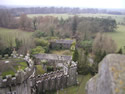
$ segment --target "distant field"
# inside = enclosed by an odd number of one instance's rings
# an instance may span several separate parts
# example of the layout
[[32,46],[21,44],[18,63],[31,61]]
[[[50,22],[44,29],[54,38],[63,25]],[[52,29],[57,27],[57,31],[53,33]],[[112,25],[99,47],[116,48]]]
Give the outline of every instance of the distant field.
[[121,25],[118,25],[117,31],[115,32],[105,33],[107,34],[113,38],[117,44],[118,49],[123,48],[125,45],[125,26]]
[[[111,18],[116,20],[118,24],[119,23],[120,23],[124,21],[125,19],[125,15],[117,15],[103,14],[76,14],[77,16],[82,17],[92,17],[105,18]],[[65,19],[69,18],[70,17],[75,16],[72,14],[29,14],[28,16],[32,18],[33,17],[38,16],[36,17],[41,16],[51,16],[58,17],[60,20],[61,17]]]
[[65,19],[66,19],[73,16],[74,15],[66,14],[29,14],[28,17],[32,17],[30,18],[37,16],[35,17],[41,16],[45,17],[46,16],[51,16],[58,17],[60,20],[61,17]]

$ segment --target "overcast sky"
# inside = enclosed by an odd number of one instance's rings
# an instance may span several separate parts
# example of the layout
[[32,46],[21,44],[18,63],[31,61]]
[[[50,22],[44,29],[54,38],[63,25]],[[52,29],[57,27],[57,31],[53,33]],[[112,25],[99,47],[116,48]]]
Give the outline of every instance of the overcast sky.
[[61,7],[59,6],[64,7],[74,7],[89,8],[125,8],[125,0],[0,0],[0,5],[16,5],[23,6],[21,5],[26,6],[54,6]]

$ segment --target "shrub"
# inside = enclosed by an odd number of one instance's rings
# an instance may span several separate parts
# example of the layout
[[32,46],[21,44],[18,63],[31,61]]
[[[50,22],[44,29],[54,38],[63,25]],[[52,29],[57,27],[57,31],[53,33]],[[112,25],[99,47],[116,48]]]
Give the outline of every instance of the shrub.
[[49,72],[54,71],[54,70],[53,66],[47,66],[47,72]]
[[33,36],[37,38],[46,37],[46,36],[45,32],[37,31],[36,30],[33,34]]
[[41,38],[39,39],[40,38],[35,38],[35,42],[36,46],[48,47],[49,46],[49,42],[48,41]]
[[41,46],[37,46],[36,48],[32,49],[31,54],[34,54],[32,55],[37,54],[44,53],[45,52],[45,48],[44,50]]

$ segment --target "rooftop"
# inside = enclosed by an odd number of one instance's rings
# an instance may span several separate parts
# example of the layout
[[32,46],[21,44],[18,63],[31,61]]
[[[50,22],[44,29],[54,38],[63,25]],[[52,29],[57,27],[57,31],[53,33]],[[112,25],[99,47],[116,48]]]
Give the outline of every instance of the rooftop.
[[60,40],[56,40],[53,42],[59,43],[68,44],[72,44],[74,40],[70,40],[62,39],[58,39]]
[[37,57],[36,58],[48,60],[58,60],[67,61],[71,61],[72,60],[72,56],[59,55],[53,54],[37,54],[33,56]]

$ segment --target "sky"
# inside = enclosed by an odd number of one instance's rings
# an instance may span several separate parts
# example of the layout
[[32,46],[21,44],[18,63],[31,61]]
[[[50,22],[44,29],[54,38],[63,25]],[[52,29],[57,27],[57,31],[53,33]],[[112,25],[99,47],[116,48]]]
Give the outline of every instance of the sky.
[[0,0],[0,5],[5,5],[14,6],[12,5],[21,6],[49,6],[64,7],[73,7],[88,8],[116,8],[114,9],[120,8],[124,8],[125,10],[125,0]]

